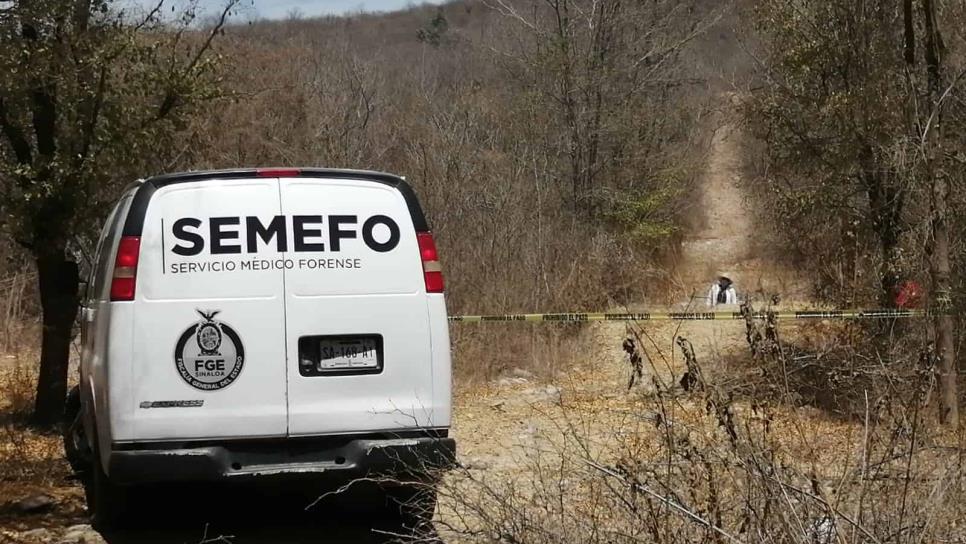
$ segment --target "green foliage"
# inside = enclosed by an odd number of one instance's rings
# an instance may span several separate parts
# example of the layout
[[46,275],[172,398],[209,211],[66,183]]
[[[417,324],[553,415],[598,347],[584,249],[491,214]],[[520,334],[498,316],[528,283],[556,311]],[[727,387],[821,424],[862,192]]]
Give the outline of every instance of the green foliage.
[[652,248],[668,241],[672,236],[680,231],[680,226],[674,215],[675,205],[681,196],[681,190],[670,184],[663,184],[656,188],[646,192],[635,190],[610,195],[606,200],[604,216],[610,221],[631,241]]
[[0,80],[0,202],[8,232],[36,254],[62,255],[72,238],[87,233],[106,211],[105,204],[115,198],[117,186],[143,174],[143,168],[154,166],[179,129],[184,126],[195,106],[219,96],[218,58],[210,48],[234,2],[229,2],[215,26],[207,30],[194,30],[195,12],[189,8],[172,23],[163,21],[157,9],[137,20],[119,10],[120,4],[104,0],[11,1],[9,8],[0,9]]
[[438,9],[436,14],[425,27],[418,30],[417,35],[418,40],[434,47],[439,47],[449,26],[442,9]]
[[[769,0],[755,4],[752,17],[760,46],[760,85],[745,102],[751,123],[766,146],[767,161],[762,193],[773,199],[772,214],[788,244],[821,268],[831,261],[855,268],[854,273],[837,270],[827,278],[843,293],[877,289],[880,300],[887,301],[898,277],[922,275],[922,244],[929,175],[925,174],[920,135],[933,105],[924,99],[927,73],[923,61],[923,17],[919,2],[913,2],[913,29],[917,29],[912,62],[908,61],[902,4],[865,3],[842,0],[811,2]],[[878,285],[843,285],[842,278],[857,278],[870,261],[879,266]],[[962,121],[961,104],[950,101],[945,119],[947,137],[963,133],[950,127]],[[958,28],[951,5],[940,4],[940,25],[947,29]],[[949,40],[949,62],[962,62],[961,40]]]

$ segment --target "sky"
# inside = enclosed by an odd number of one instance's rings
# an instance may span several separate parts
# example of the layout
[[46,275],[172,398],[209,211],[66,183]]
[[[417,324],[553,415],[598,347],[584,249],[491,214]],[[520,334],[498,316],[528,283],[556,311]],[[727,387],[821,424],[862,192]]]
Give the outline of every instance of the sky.
[[[278,19],[286,18],[295,11],[306,17],[310,17],[322,15],[336,15],[360,11],[390,11],[404,9],[411,5],[424,3],[424,0],[245,0],[241,0],[241,16],[247,19],[257,18]],[[208,10],[215,10],[224,5],[224,0],[199,0],[200,5]],[[144,6],[154,6],[158,0],[133,0]],[[174,0],[174,5],[182,5],[184,0]],[[425,0],[428,3],[441,3],[442,0]],[[165,5],[170,4],[173,0],[166,0]]]

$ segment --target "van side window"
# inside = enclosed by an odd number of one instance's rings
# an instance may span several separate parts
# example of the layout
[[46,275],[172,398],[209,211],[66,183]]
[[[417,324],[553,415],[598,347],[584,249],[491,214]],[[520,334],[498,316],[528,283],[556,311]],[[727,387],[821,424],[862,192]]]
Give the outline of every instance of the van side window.
[[92,301],[101,301],[107,299],[107,287],[113,271],[113,264],[112,260],[119,238],[119,228],[122,217],[126,214],[121,213],[131,199],[131,195],[127,193],[117,204],[112,211],[101,233],[95,257],[95,263],[91,271],[91,277],[89,282],[87,300]]

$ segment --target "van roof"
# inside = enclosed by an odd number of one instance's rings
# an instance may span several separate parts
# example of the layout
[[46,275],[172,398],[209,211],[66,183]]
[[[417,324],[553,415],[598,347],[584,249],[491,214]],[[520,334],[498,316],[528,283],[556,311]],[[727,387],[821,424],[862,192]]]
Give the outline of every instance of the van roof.
[[[223,179],[234,179],[250,177],[299,177],[329,179],[350,179],[375,182],[391,186],[403,194],[416,231],[429,231],[429,227],[415,194],[403,178],[394,174],[372,171],[345,169],[284,167],[286,168],[253,168],[193,171],[152,176],[140,182],[132,201],[131,207],[125,222],[123,232],[123,236],[138,236],[142,234],[145,214],[151,198],[157,189],[173,184]],[[266,176],[267,172],[279,171],[278,175]]]

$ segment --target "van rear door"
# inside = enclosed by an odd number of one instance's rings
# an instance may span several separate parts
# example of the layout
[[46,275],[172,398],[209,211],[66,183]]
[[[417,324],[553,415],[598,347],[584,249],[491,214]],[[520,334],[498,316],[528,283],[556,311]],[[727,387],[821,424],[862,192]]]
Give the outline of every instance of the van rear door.
[[415,226],[406,199],[394,185],[350,176],[321,179],[306,177],[280,178],[282,212],[292,220],[289,266],[285,271],[286,328],[289,423],[289,435],[305,435],[386,431],[433,426],[433,379],[429,315]]
[[237,438],[285,436],[287,432],[286,375],[283,251],[278,247],[279,237],[270,235],[274,227],[284,228],[277,180],[270,178],[222,179],[180,181],[161,185],[148,197],[140,243],[140,259],[137,266],[137,295],[134,301],[117,304],[135,304],[132,368],[131,414],[137,440]]

